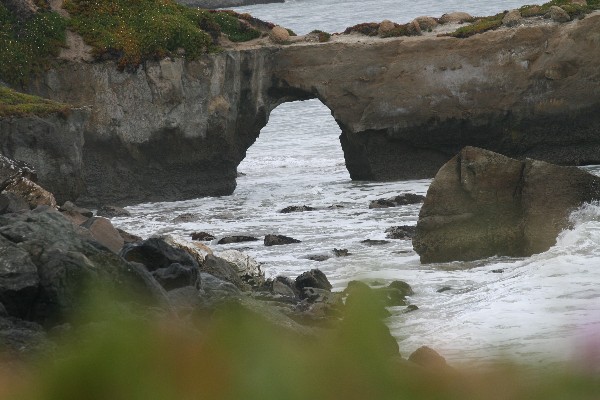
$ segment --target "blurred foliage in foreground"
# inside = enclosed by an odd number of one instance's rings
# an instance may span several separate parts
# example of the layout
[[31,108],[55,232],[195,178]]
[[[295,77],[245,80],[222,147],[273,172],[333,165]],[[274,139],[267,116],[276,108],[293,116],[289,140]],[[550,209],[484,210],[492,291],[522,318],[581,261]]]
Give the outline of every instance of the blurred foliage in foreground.
[[124,312],[122,306],[115,306],[107,313],[106,300],[101,300],[103,307],[83,308],[82,315],[87,321],[92,314],[98,322],[83,324],[72,332],[65,343],[47,359],[30,362],[17,369],[6,360],[0,371],[0,399],[53,400],[84,399],[120,400],[251,399],[269,400],[318,399],[551,399],[597,399],[600,392],[599,376],[569,373],[566,369],[540,373],[527,368],[503,365],[481,371],[464,371],[448,367],[428,369],[390,355],[389,346],[381,342],[379,313],[368,303],[355,304],[337,326],[317,336],[305,337],[269,324],[257,315],[234,303],[221,307],[210,316],[197,316],[193,323],[174,317],[147,318],[148,312]]

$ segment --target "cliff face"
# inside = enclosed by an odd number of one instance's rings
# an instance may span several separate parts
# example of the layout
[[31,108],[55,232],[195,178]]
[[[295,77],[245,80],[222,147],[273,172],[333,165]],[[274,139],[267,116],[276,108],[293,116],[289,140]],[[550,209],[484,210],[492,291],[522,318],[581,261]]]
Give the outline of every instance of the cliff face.
[[74,109],[66,116],[55,114],[44,116],[8,117],[0,118],[0,152],[5,155],[18,160],[26,162],[36,167],[38,182],[53,192],[57,200],[60,204],[67,200],[77,198],[85,189],[83,174],[82,152],[83,148],[83,126],[89,114],[89,110],[83,109]]
[[334,37],[330,43],[302,43],[284,46],[267,45],[232,49],[191,62],[168,60],[147,64],[134,73],[118,73],[114,64],[65,61],[28,89],[37,94],[72,104],[92,106],[92,114],[84,130],[83,165],[87,191],[84,201],[123,203],[179,199],[231,193],[235,186],[236,168],[268,119],[269,113],[281,102],[317,98],[330,108],[343,133],[340,138],[352,179],[390,180],[430,177],[463,146],[474,145],[519,158],[531,157],[563,164],[600,163],[600,69],[600,14],[596,13],[581,20],[562,25],[548,23],[489,32],[466,39],[429,36],[381,40],[359,36]]

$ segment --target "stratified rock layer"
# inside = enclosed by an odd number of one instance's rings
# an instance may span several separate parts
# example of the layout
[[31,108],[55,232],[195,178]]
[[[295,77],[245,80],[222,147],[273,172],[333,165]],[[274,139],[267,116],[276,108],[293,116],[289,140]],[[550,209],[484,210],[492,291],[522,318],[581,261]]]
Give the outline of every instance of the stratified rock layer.
[[568,227],[569,214],[584,203],[600,198],[600,179],[576,167],[565,167],[529,159],[522,161],[512,159],[490,151],[467,146],[456,156],[442,167],[432,182],[420,213],[413,245],[423,262],[438,262],[479,259],[497,255],[518,256],[527,256],[548,250],[554,244],[560,231]]
[[579,20],[561,24],[550,21],[488,32],[463,39],[429,36],[381,39],[352,36],[334,37],[328,43],[242,45],[189,63],[180,59],[148,62],[134,73],[120,73],[113,63],[87,63],[66,60],[37,81],[33,81],[28,91],[75,105],[92,105],[92,114],[84,131],[83,164],[87,194],[79,202],[121,204],[191,198],[200,196],[230,194],[235,188],[236,168],[267,122],[270,112],[282,102],[318,98],[329,108],[342,130],[340,139],[351,178],[362,180],[389,180],[432,177],[443,164],[466,145],[478,146],[519,158],[530,157],[562,164],[600,163],[600,69],[600,12]]

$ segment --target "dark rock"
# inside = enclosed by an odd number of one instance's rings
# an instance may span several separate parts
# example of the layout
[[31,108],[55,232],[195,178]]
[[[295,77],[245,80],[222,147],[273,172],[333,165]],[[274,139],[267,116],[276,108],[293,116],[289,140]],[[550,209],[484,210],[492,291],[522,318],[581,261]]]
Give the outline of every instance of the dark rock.
[[569,214],[583,204],[600,198],[600,178],[575,167],[564,167],[529,159],[521,162],[490,151],[466,146],[460,153],[440,169],[428,190],[427,197],[420,212],[413,246],[423,262],[441,262],[459,260],[473,260],[497,255],[526,256],[545,251],[555,244],[558,233],[569,226]]
[[224,259],[210,254],[208,254],[200,268],[202,272],[210,274],[214,277],[232,284],[237,288],[245,288],[244,284],[241,279],[236,268],[231,263]]
[[318,269],[313,269],[303,273],[296,278],[295,283],[295,287],[299,292],[302,298],[305,288],[309,288],[323,289],[329,291],[332,289],[332,286],[323,272]]
[[87,218],[89,218],[93,217],[93,213],[91,210],[84,208],[76,206],[75,204],[70,201],[66,201],[63,205],[59,207],[59,211],[64,212],[72,212],[77,213]]
[[298,297],[299,293],[298,289],[296,289],[295,282],[288,277],[282,276],[278,276],[272,280],[271,285],[271,292],[276,295],[279,295],[294,299]]
[[370,209],[379,208],[386,208],[395,207],[403,205],[417,204],[423,202],[425,198],[425,196],[415,194],[411,193],[407,193],[386,199],[378,199],[371,202],[369,206]]
[[395,289],[401,292],[404,297],[414,295],[414,292],[411,286],[407,283],[403,281],[397,281],[399,280],[395,281],[394,281],[388,285],[389,290],[390,289]]
[[404,311],[402,312],[407,313],[413,312],[419,309],[419,307],[415,305],[408,305]]
[[166,268],[174,263],[178,263],[184,266],[198,268],[198,264],[194,258],[187,252],[181,249],[173,247],[161,238],[150,238],[138,244],[128,244],[124,246],[120,254],[125,260],[133,262],[138,262],[146,266],[149,271],[154,271],[160,268]]
[[302,243],[299,240],[289,237],[282,235],[278,235],[270,234],[265,236],[264,241],[264,245],[267,246],[284,245],[296,243]]
[[229,236],[221,238],[218,242],[218,244],[227,244],[236,243],[247,242],[258,241],[259,239],[255,237],[238,235],[236,236]]
[[157,280],[164,289],[168,291],[187,286],[193,286],[197,284],[198,276],[199,272],[197,268],[183,265],[177,263],[173,263],[169,267],[158,269],[152,272],[153,277]]
[[117,228],[117,230],[122,238],[125,244],[142,242],[144,240],[139,236],[135,235],[125,231],[119,228]]
[[390,242],[386,240],[378,240],[369,239],[361,241],[361,243],[366,244],[364,245],[375,246],[389,244]]
[[25,321],[15,318],[7,317],[0,317],[0,352],[16,355],[38,355],[42,352],[49,349],[51,345],[42,326],[33,322]]
[[441,288],[436,291],[438,293],[442,293],[444,292],[453,290],[453,288],[449,286],[445,286]]
[[234,284],[218,278],[209,273],[201,272],[200,275],[200,285],[201,295],[214,301],[217,301],[225,298],[241,296],[241,292]]
[[351,255],[347,249],[338,249],[334,248],[333,251],[334,255],[337,257],[345,257]]
[[123,208],[115,206],[106,205],[101,207],[97,210],[96,215],[99,216],[108,218],[127,217],[131,216],[131,213]]
[[15,243],[0,235],[0,300],[9,315],[21,318],[27,317],[36,299],[39,285],[39,279],[36,265],[32,261],[29,253],[20,247]]
[[391,239],[395,239],[406,240],[411,239],[414,237],[416,230],[416,226],[395,226],[388,228],[385,232],[387,233],[386,238]]
[[490,272],[494,273],[503,273],[504,271],[504,269],[495,269]]
[[445,358],[438,353],[434,350],[426,346],[422,346],[412,353],[409,357],[409,361],[419,365],[426,368],[432,368],[436,369],[441,368],[448,368]]
[[192,240],[201,241],[211,241],[215,239],[215,236],[212,235],[206,232],[195,232],[191,234],[191,238]]
[[279,211],[281,213],[289,213],[298,212],[313,211],[316,209],[314,208],[309,206],[303,205],[301,206],[289,206]]
[[101,217],[93,217],[86,220],[81,226],[84,228],[88,229],[94,239],[95,240],[110,250],[116,253],[119,253],[123,247],[124,243],[124,239],[119,232],[108,219]]
[[0,194],[0,215],[5,213],[8,212],[8,209],[10,205],[10,200],[5,194],[1,193]]
[[316,255],[311,255],[307,256],[307,259],[314,261],[321,262],[325,261],[331,258],[331,256],[324,254],[314,254]]
[[193,222],[198,220],[199,216],[195,214],[189,213],[184,213],[179,215],[172,220],[173,223],[180,223]]

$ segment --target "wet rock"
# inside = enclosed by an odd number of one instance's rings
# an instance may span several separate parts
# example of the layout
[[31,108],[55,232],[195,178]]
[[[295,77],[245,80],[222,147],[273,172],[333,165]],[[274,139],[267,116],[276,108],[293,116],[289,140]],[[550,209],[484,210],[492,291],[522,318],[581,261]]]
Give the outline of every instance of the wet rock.
[[411,286],[407,283],[403,281],[396,280],[396,281],[391,282],[388,286],[389,289],[394,289],[400,291],[403,297],[408,296],[415,295],[414,291]]
[[454,23],[458,23],[460,24],[473,21],[474,18],[469,14],[465,12],[454,12],[450,13],[447,13],[442,15],[439,20],[441,24]]
[[425,368],[439,369],[448,368],[445,358],[438,353],[434,350],[426,346],[422,346],[411,354],[408,360]]
[[206,256],[204,261],[200,268],[202,272],[208,273],[217,278],[232,284],[237,288],[244,290],[247,290],[248,288],[241,279],[238,273],[238,269],[233,264],[222,258],[210,254]]
[[126,217],[131,216],[131,213],[123,208],[109,205],[101,206],[97,211],[95,215],[107,218]]
[[77,213],[83,216],[84,217],[89,218],[93,217],[93,212],[89,209],[76,206],[73,202],[69,201],[66,201],[63,205],[59,207],[59,211],[63,212],[72,212]]
[[313,211],[316,209],[314,208],[309,206],[303,205],[301,206],[289,206],[279,211],[281,213],[287,213],[300,212]]
[[249,285],[253,288],[259,287],[265,283],[265,275],[261,268],[261,264],[251,257],[237,250],[231,250],[221,251],[216,253],[216,255],[230,263],[236,270],[241,281]]
[[494,273],[503,273],[504,271],[504,269],[495,269],[490,272]]
[[360,242],[363,244],[371,246],[375,246],[388,244],[391,242],[384,240],[379,240],[367,239]]
[[460,260],[473,260],[499,255],[522,257],[545,251],[555,244],[559,232],[568,227],[570,213],[583,204],[600,198],[600,178],[575,167],[564,167],[530,159],[519,161],[490,151],[466,146],[461,152],[441,168],[429,188],[426,199],[420,211],[413,246],[423,262],[440,262]]
[[22,320],[10,317],[0,317],[0,352],[18,356],[23,355],[27,356],[32,355],[38,355],[42,352],[49,349],[52,345],[47,336],[42,326],[36,323]]
[[307,256],[307,259],[314,261],[321,262],[325,261],[331,258],[331,256],[324,254],[314,254],[316,255],[311,255]]
[[213,235],[206,232],[194,232],[193,234],[192,232],[191,238],[192,240],[201,241],[211,241],[215,239],[216,237]]
[[424,196],[411,193],[407,193],[386,199],[378,199],[371,202],[369,206],[370,209],[385,208],[395,207],[403,205],[417,204],[423,202],[425,198]]
[[345,257],[351,255],[347,249],[338,249],[334,248],[333,251],[334,255],[337,257]]
[[385,232],[387,233],[386,238],[391,239],[395,239],[406,240],[411,239],[414,237],[416,230],[416,226],[396,226],[388,228]]
[[553,21],[561,23],[567,22],[571,20],[571,18],[567,12],[563,9],[561,7],[555,6],[551,6],[549,10],[550,17]]
[[195,214],[191,213],[183,213],[174,218],[171,222],[176,223],[181,223],[194,222],[198,220],[199,216]]
[[453,288],[449,286],[445,286],[441,288],[436,291],[437,293],[441,293],[453,290]]
[[321,289],[329,291],[332,289],[332,286],[323,272],[318,269],[313,269],[303,273],[296,278],[295,283],[295,287],[302,296],[305,288],[309,288]]
[[403,312],[404,313],[408,313],[413,312],[418,310],[419,308],[418,306],[414,305],[411,304],[410,306],[409,304]]
[[264,245],[267,246],[285,245],[290,244],[296,243],[300,243],[302,242],[298,240],[293,238],[282,235],[278,235],[270,234],[271,235],[266,235],[264,239]]
[[229,236],[221,238],[218,242],[218,244],[227,244],[236,243],[247,242],[258,241],[259,239],[255,237],[238,235],[236,236]]
[[124,246],[120,254],[126,261],[138,262],[144,265],[151,272],[161,268],[166,268],[174,263],[178,263],[184,266],[198,268],[198,262],[187,252],[181,249],[174,247],[161,238],[150,238],[138,244],[128,244]]
[[94,239],[95,240],[107,248],[115,253],[119,253],[125,243],[123,238],[119,232],[108,219],[101,217],[93,217],[86,220],[81,226],[88,229]]
[[517,9],[515,9],[510,11],[503,17],[502,24],[509,27],[512,27],[517,25],[523,21],[523,16],[522,18],[520,11]]
[[194,286],[199,283],[198,281],[198,269],[193,267],[183,266],[177,263],[173,263],[169,267],[158,269],[152,272],[152,275],[166,291],[167,291],[188,286]]
[[143,238],[125,231],[119,228],[117,228],[117,230],[122,238],[125,244],[132,243],[138,243],[143,241]]

